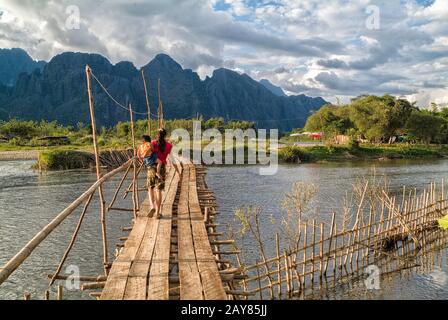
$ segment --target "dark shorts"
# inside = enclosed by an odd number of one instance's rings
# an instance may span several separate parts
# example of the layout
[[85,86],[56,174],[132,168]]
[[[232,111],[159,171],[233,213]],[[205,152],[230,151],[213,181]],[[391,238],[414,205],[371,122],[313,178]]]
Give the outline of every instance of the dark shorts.
[[157,169],[156,165],[147,169],[147,176],[146,187],[149,188],[156,188],[160,190],[164,190],[165,184],[166,172],[166,168],[164,164],[162,164],[160,171],[160,175],[161,175],[163,179],[161,179],[156,175]]

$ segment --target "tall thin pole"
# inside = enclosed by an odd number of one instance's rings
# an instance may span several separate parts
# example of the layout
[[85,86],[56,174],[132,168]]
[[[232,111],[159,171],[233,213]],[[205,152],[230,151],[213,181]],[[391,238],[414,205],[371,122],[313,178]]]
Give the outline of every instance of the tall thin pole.
[[162,127],[162,116],[163,118],[162,111],[162,106],[160,90],[160,79],[158,79],[158,129],[161,129]]
[[[96,166],[96,172],[97,180],[101,179],[100,164],[99,153],[97,141],[96,130],[96,124],[94,110],[94,101],[92,93],[91,76],[91,71],[90,67],[86,64],[86,73],[89,102],[91,121],[93,141],[93,145],[94,149]],[[103,250],[103,261],[104,271],[107,276],[109,268],[108,257],[107,239],[106,226],[106,215],[104,195],[103,194],[102,188],[101,184],[98,188],[100,203],[100,207],[101,211],[100,215],[102,232]]]
[[151,135],[151,118],[150,105],[148,97],[147,86],[145,77],[144,73],[144,69],[142,68],[141,72],[144,86],[145,95],[147,108],[148,116],[148,134]]
[[137,184],[137,171],[136,166],[137,156],[135,139],[134,128],[133,113],[131,104],[129,104],[130,118],[131,136],[132,140],[133,152],[133,181],[132,185],[133,189],[132,191],[133,201],[133,208],[134,218],[138,217],[137,216],[137,206],[138,201],[137,197],[137,193],[136,193],[138,189]]
[[160,105],[160,128],[163,128],[164,125],[163,124],[164,115],[163,110],[163,103],[161,100]]

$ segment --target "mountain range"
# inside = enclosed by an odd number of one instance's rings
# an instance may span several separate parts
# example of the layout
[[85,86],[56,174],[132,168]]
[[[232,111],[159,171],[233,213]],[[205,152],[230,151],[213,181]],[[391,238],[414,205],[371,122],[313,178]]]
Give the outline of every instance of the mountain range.
[[[1,49],[0,54],[0,119],[6,120],[13,118],[28,120],[56,120],[60,123],[74,125],[78,122],[89,123],[90,119],[86,86],[85,66],[89,65],[95,75],[121,104],[131,103],[135,111],[145,113],[146,107],[143,84],[140,71],[131,62],[123,61],[113,65],[104,57],[98,54],[65,52],[53,57],[49,62],[35,61],[22,49]],[[157,114],[157,80],[161,80],[161,98],[164,104],[164,119],[185,118],[193,118],[200,115],[205,119],[212,117],[222,117],[227,120],[254,120],[259,128],[278,128],[283,131],[302,126],[312,110],[318,109],[327,102],[320,97],[314,98],[303,95],[286,96],[281,88],[274,86],[268,81],[257,82],[246,74],[240,74],[231,70],[221,68],[214,71],[212,76],[203,80],[190,69],[183,69],[181,65],[165,54],[160,54],[143,67],[147,82],[149,99],[153,114]],[[115,104],[93,79],[93,91],[96,119],[99,126],[111,126],[120,121],[128,121],[129,113]],[[146,118],[143,114],[136,118]]]

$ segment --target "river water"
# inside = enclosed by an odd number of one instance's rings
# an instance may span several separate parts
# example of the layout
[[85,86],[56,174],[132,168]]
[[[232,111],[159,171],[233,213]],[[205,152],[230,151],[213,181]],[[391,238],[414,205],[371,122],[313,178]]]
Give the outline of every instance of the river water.
[[[208,185],[214,191],[220,206],[219,222],[223,225],[234,224],[234,209],[252,205],[262,207],[263,226],[266,243],[272,242],[275,232],[270,217],[278,218],[284,213],[281,205],[286,192],[290,191],[294,182],[301,181],[314,184],[318,189],[314,204],[315,214],[321,217],[339,209],[344,194],[360,176],[386,176],[393,192],[399,193],[403,185],[420,189],[427,186],[433,181],[445,178],[448,171],[448,160],[422,161],[398,161],[287,165],[280,165],[278,172],[275,176],[260,176],[258,166],[230,166],[209,168],[207,176]],[[38,173],[30,169],[33,161],[0,161],[0,265],[4,264],[59,212],[87,189],[95,180],[95,175],[88,171],[74,171]],[[322,298],[337,299],[448,299],[448,269],[447,265],[448,249],[443,249],[439,254],[439,261],[432,271],[424,272],[408,271],[382,280],[381,290],[367,291],[361,283],[329,293]],[[68,243],[79,216],[79,210],[46,239],[25,262],[0,288],[0,299],[22,299],[24,291],[30,292],[33,299],[41,299],[48,284],[47,274],[54,271]],[[94,201],[82,227],[77,241],[65,265],[72,269],[62,271],[73,272],[73,268],[78,268],[81,275],[99,275],[102,269],[102,250],[98,203]],[[132,214],[111,212],[108,217],[108,235],[111,258],[118,238],[124,236],[120,227],[128,226]],[[63,295],[68,299],[91,299],[86,292],[65,290]],[[119,177],[105,186],[106,198],[110,199]],[[251,244],[244,243],[243,251],[251,251]],[[118,206],[125,206],[124,201],[120,194]]]

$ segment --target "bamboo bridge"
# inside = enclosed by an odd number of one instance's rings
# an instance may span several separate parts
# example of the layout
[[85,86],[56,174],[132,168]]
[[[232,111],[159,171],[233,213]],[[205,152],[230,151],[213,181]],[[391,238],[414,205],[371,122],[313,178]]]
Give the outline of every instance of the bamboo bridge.
[[[80,290],[100,290],[89,293],[93,297],[104,300],[141,299],[186,299],[190,300],[213,299],[233,299],[245,294],[237,289],[234,281],[244,278],[241,265],[237,268],[233,267],[231,260],[223,258],[230,255],[236,255],[240,252],[233,247],[234,240],[221,240],[222,233],[217,232],[218,223],[216,223],[217,206],[213,193],[207,187],[204,167],[193,164],[188,160],[174,155],[167,169],[166,185],[162,195],[161,218],[150,215],[148,195],[141,204],[139,193],[149,191],[144,187],[139,187],[139,179],[144,171],[136,156],[136,142],[134,126],[134,116],[140,113],[133,110],[131,104],[123,105],[110,95],[106,87],[93,73],[90,67],[86,65],[86,75],[92,131],[93,145],[97,180],[92,186],[61,212],[0,269],[0,286],[19,267],[41,242],[65,220],[80,210],[79,219],[68,245],[54,273],[48,275],[50,282],[47,290],[44,294],[44,299],[50,299],[50,289],[56,281],[69,279],[61,271],[78,237],[84,218],[90,207],[95,194],[99,197],[102,244],[103,275],[80,275],[75,279],[83,282]],[[92,85],[92,78],[98,83],[99,87],[115,104],[129,112],[132,149],[117,151],[100,151],[98,146]],[[121,230],[130,233],[126,236],[121,237],[116,245],[115,259],[111,264],[107,222],[110,211],[118,211],[132,213],[131,225]],[[123,171],[125,172],[118,184],[108,205],[103,190],[106,183]],[[125,183],[130,183],[123,193],[123,200],[131,194],[131,203],[126,207],[116,207],[117,199]],[[160,79],[158,83],[159,101],[157,116],[158,129],[163,128],[163,106],[160,96]],[[146,98],[148,123],[148,133],[151,133],[151,112],[143,69],[142,76]],[[60,284],[57,288],[57,300],[63,299],[63,288]],[[232,246],[230,250],[223,250],[223,246]],[[178,167],[180,175],[176,173],[174,166]],[[30,299],[29,294],[24,294],[25,299]]]
[[148,198],[141,206],[129,235],[116,259],[113,263],[101,294],[100,299],[129,299],[136,300],[155,299],[167,300],[171,297],[175,296],[181,299],[195,300],[206,299],[226,299],[227,295],[219,270],[219,252],[212,249],[212,245],[230,243],[230,242],[214,240],[218,235],[214,231],[215,225],[210,223],[210,208],[202,206],[198,192],[204,192],[204,189],[199,189],[197,182],[200,178],[200,174],[195,166],[188,162],[183,162],[180,177],[171,166],[168,172],[166,189],[163,195],[162,212],[162,218],[158,219],[154,216],[149,216]]
[[[65,280],[69,277],[60,272],[78,236],[81,225],[94,195],[107,182],[119,173],[124,172],[108,205],[104,202],[102,206],[105,210],[104,219],[112,211],[134,213],[130,226],[121,228],[128,235],[119,239],[121,242],[116,244],[115,261],[109,262],[108,237],[103,238],[104,267],[105,275],[81,275],[76,280],[82,281],[81,290],[89,290],[92,297],[103,300],[185,300],[216,300],[233,299],[244,294],[235,289],[234,281],[244,278],[241,267],[232,267],[232,262],[223,258],[227,255],[234,255],[240,252],[234,249],[224,250],[224,246],[233,246],[235,240],[219,240],[223,233],[217,232],[218,224],[215,220],[218,212],[213,192],[208,189],[205,179],[206,169],[187,160],[178,158],[177,164],[170,164],[167,169],[166,185],[162,195],[161,218],[157,219],[156,214],[150,214],[149,199],[147,195],[143,203],[138,203],[138,193],[147,192],[146,188],[138,186],[142,170],[135,158],[127,159],[129,151],[114,152],[115,161],[124,161],[122,165],[106,173],[93,185],[45,227],[17,254],[0,270],[0,284],[8,278],[52,231],[77,209],[81,209],[79,220],[66,250],[55,273],[47,275],[50,279],[49,288],[58,280]],[[122,190],[124,200],[130,193],[132,200],[130,208],[121,208],[116,206],[118,195]],[[62,286],[57,287],[57,299],[63,299]],[[50,298],[50,290],[44,293],[45,300]],[[130,179],[130,187],[124,188],[125,184]],[[103,223],[103,231],[106,235],[107,226]],[[178,166],[180,174],[176,173],[174,165]],[[134,176],[130,175],[134,170]]]

